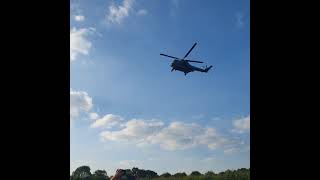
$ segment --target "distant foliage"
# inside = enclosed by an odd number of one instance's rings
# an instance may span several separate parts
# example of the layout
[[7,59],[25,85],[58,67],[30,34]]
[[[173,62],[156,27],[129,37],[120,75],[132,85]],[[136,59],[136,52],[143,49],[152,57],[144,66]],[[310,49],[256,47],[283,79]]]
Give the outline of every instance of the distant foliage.
[[202,174],[201,173],[197,171],[193,171],[190,175],[191,176],[201,176]]
[[180,172],[175,174],[174,173],[173,177],[179,177],[177,178],[182,177],[188,176],[187,175],[187,174],[183,172],[183,173]]
[[73,172],[71,178],[69,179],[73,180],[88,179],[92,176],[92,175],[90,171],[90,167],[88,166],[81,166],[79,167]]
[[165,173],[159,176],[162,177],[166,178],[171,177],[171,174],[167,172],[168,173]]
[[[194,171],[188,175],[184,172],[179,172],[172,175],[169,173],[164,173],[159,176],[156,172],[149,170],[140,169],[136,167],[130,169],[125,169],[126,173],[122,180],[132,180],[137,176],[136,180],[250,180],[250,169],[243,168],[236,170],[227,170],[223,172],[216,173],[212,171],[209,171],[203,174],[197,171]],[[108,177],[106,170],[96,170],[92,175],[89,166],[81,166],[74,171],[70,177],[70,180],[110,180],[113,176]]]

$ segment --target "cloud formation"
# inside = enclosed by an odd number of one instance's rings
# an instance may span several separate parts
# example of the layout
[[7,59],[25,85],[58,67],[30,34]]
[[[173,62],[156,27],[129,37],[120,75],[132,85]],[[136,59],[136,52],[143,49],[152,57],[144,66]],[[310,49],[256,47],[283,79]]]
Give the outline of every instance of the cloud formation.
[[242,133],[249,132],[250,130],[250,116],[247,116],[247,117],[235,120],[233,122],[234,129],[231,131],[238,133]]
[[122,118],[119,116],[111,114],[108,114],[103,117],[99,119],[98,119],[93,123],[92,123],[90,127],[93,128],[110,128],[118,124],[122,121]]
[[113,5],[109,6],[109,12],[106,17],[106,20],[111,23],[114,23],[121,24],[124,19],[124,18],[128,17],[130,12],[132,8],[132,6],[134,2],[134,0],[123,0],[122,4],[118,6]]
[[76,60],[77,56],[81,54],[84,55],[88,55],[90,50],[92,46],[92,44],[87,38],[88,35],[94,31],[94,29],[92,28],[83,28],[79,29],[73,28],[70,31],[70,60],[72,61]]
[[[106,130],[100,133],[100,137],[101,137],[103,141],[122,141],[136,144],[137,146],[152,145],[159,145],[162,149],[167,150],[180,150],[187,149],[202,145],[207,147],[210,149],[222,148],[230,146],[233,142],[221,136],[217,132],[214,128],[204,127],[194,123],[173,122],[168,125],[158,120],[153,120],[133,119],[121,124],[118,130],[109,131],[111,130]],[[104,126],[112,125],[113,121],[109,120],[110,116],[108,118],[94,122],[91,126],[97,126],[98,123]]]
[[83,91],[75,91],[71,90],[70,93],[70,118],[73,119],[78,117],[81,112],[88,112],[92,109],[93,105],[92,102],[92,98],[89,96],[87,92]]
[[146,142],[150,141],[148,139],[154,135],[163,127],[163,123],[159,121],[153,120],[147,121],[139,119],[133,119],[125,123],[121,124],[122,129],[115,131],[103,131],[100,135],[104,141],[110,140],[113,141],[121,141],[134,142],[137,144],[140,142]]
[[87,92],[83,91],[78,91],[70,90],[70,120],[71,122],[76,119],[81,117],[81,115],[86,115],[84,116],[90,117],[88,118],[94,120],[98,118],[99,118],[99,115],[97,113],[93,112],[93,103],[92,99],[88,94]]
[[79,21],[84,21],[85,19],[86,18],[82,15],[76,15],[74,18],[75,20],[81,22]]

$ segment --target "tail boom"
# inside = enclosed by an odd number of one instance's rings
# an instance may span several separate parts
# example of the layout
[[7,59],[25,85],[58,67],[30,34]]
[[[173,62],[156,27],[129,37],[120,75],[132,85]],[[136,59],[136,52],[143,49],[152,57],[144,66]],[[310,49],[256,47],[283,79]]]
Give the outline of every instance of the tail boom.
[[212,65],[208,67],[203,70],[203,72],[208,72],[212,67]]

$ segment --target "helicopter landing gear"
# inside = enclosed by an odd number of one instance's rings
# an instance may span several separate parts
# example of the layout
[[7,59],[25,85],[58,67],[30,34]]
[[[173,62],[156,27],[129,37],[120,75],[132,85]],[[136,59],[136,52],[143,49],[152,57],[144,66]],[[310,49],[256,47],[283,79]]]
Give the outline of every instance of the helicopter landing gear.
[[187,74],[188,73],[184,73],[186,77]]

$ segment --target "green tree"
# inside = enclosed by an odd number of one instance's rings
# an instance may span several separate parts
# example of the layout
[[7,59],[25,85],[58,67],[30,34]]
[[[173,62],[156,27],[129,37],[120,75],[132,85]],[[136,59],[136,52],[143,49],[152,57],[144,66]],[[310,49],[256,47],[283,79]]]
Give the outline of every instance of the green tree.
[[171,177],[171,174],[167,172],[168,173],[162,173],[164,174],[160,175],[160,177],[164,177],[165,178]]
[[96,170],[93,175],[96,176],[102,176],[106,177],[107,176],[107,172],[104,170]]
[[188,175],[184,172],[182,173],[177,173],[172,176],[176,177],[184,177]]
[[[126,173],[122,180],[129,180],[134,179],[134,176],[141,180],[250,180],[250,169],[242,168],[235,170],[228,170],[221,172],[217,174],[211,171],[206,172],[203,176],[199,171],[194,171],[188,176],[185,172],[180,172],[173,175],[169,173],[165,173],[159,176],[156,172],[149,170],[139,169],[135,167],[131,169],[125,169]],[[74,171],[70,177],[70,180],[110,180],[112,176],[109,178],[105,170],[97,170],[91,175],[89,166],[81,166]]]
[[81,166],[77,168],[72,174],[72,180],[85,179],[89,179],[91,175],[92,175],[90,171],[90,167],[88,166]]
[[198,171],[194,171],[189,175],[192,176],[201,176],[202,174]]
[[106,171],[104,170],[96,170],[93,175],[92,175],[90,179],[95,180],[109,180],[109,178]]
[[144,171],[146,172],[146,177],[149,178],[153,178],[158,177],[158,174],[156,172],[149,170]]
[[216,175],[213,171],[209,171],[205,173],[205,176],[212,176]]
[[133,175],[137,176],[139,172],[139,169],[137,167],[133,167],[132,170]]

